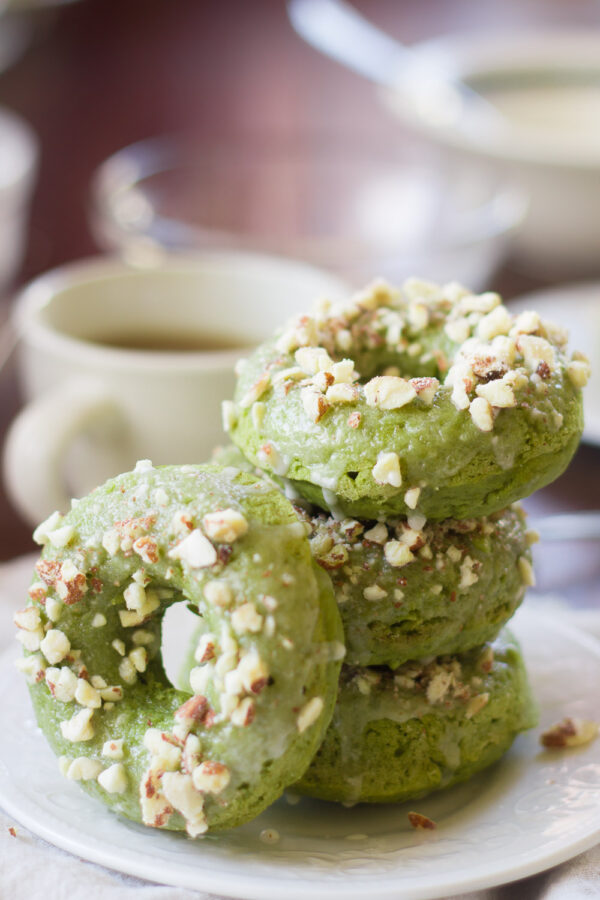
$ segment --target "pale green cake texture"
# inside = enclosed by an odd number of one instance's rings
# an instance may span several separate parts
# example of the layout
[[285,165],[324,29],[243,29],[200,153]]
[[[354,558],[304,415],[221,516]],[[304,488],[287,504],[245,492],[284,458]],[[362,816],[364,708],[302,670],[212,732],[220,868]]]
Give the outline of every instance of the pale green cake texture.
[[536,725],[537,715],[518,645],[506,630],[494,644],[453,657],[441,657],[429,663],[409,662],[393,673],[389,669],[343,667],[336,710],[324,740],[312,763],[293,790],[313,797],[350,804],[365,802],[400,802],[420,798],[431,792],[466,780],[498,760],[509,748],[518,734]]
[[[105,754],[105,742],[123,740],[122,764],[127,787],[120,793],[109,793],[94,776],[79,782],[82,788],[116,812],[141,822],[140,787],[153,761],[158,775],[151,790],[161,792],[162,770],[177,773],[185,800],[153,823],[169,829],[197,831],[203,820],[210,831],[228,828],[253,818],[303,772],[321,741],[335,702],[343,636],[330,581],[312,559],[306,535],[290,503],[274,488],[237,469],[214,466],[152,467],[149,463],[111,481],[80,501],[40,539],[46,542],[30,594],[40,617],[40,629],[29,633],[25,664],[38,723],[67,774],[72,761],[85,757],[103,771],[116,763]],[[204,659],[196,660],[194,672],[203,690],[177,691],[168,681],[160,658],[161,622],[167,607],[182,601],[199,613],[211,641]],[[111,703],[92,695],[91,733],[75,741],[65,737],[60,725],[89,708],[74,698],[64,702],[52,696],[51,688],[62,668],[77,675],[80,682],[122,687],[123,699]],[[214,560],[202,560],[180,550],[189,534],[209,534],[204,517],[224,509],[242,514],[248,529],[232,540],[220,535],[204,540],[203,549],[213,548]],[[195,793],[190,787],[190,768],[207,760],[227,769],[227,786]],[[181,728],[174,714],[192,695],[204,695],[207,714]],[[67,637],[70,651],[50,667],[42,639],[48,628]],[[143,742],[150,727],[176,752],[162,765]],[[146,605],[138,616],[123,594],[135,583],[145,585]],[[235,679],[245,661],[256,663],[246,680]],[[235,721],[234,704],[250,711],[245,721]],[[207,587],[216,584],[226,589],[215,596]],[[66,604],[61,579],[69,579]],[[145,649],[146,661],[135,651]]]

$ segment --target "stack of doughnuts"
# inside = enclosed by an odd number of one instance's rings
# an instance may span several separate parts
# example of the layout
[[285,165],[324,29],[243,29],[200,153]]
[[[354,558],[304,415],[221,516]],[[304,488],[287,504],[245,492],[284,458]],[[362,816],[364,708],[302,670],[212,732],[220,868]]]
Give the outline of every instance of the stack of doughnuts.
[[[61,772],[114,811],[149,827],[185,831],[192,837],[241,824],[257,815],[289,786],[310,795],[346,803],[405,800],[468,777],[498,758],[535,718],[519,649],[504,628],[532,581],[530,541],[517,499],[557,477],[575,451],[582,427],[581,390],[590,369],[582,355],[566,356],[566,334],[531,312],[512,317],[495,294],[473,295],[461,287],[410,281],[398,292],[378,283],[345,302],[321,302],[313,314],[299,317],[241,365],[235,399],[224,406],[225,423],[236,446],[223,451],[217,464],[155,467],[147,459],[41,524],[33,536],[42,547],[26,607],[14,616],[24,654],[18,665],[27,678],[39,725],[57,755]],[[160,651],[164,612],[182,601],[202,618],[181,689],[169,682]]]
[[465,779],[500,758],[519,732],[534,725],[535,713],[520,652],[505,626],[533,581],[530,546],[534,538],[516,501],[556,478],[572,458],[582,430],[581,390],[589,375],[589,362],[580,354],[567,355],[565,331],[530,311],[512,316],[495,293],[474,294],[454,283],[441,286],[412,279],[398,291],[379,281],[346,301],[321,301],[311,314],[298,317],[239,365],[235,400],[224,407],[225,426],[246,461],[280,484],[295,504],[309,536],[313,557],[330,576],[343,623],[346,651],[333,718],[319,751],[296,787],[308,795],[346,803],[406,800]]

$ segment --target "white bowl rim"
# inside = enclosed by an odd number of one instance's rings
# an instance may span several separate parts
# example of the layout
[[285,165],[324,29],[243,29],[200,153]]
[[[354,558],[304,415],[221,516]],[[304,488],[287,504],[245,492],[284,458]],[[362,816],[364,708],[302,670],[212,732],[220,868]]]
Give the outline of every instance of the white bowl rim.
[[[92,176],[90,190],[91,205],[90,216],[92,229],[111,250],[138,244],[161,248],[163,244],[142,229],[129,231],[117,218],[114,209],[117,200],[137,192],[144,194],[143,182],[153,176],[177,168],[182,161],[187,162],[195,148],[201,155],[203,146],[210,156],[221,146],[234,155],[241,152],[229,142],[207,141],[182,133],[173,132],[147,137],[124,146],[108,156],[98,165]],[[488,181],[493,190],[477,204],[477,209],[485,211],[486,225],[452,238],[438,248],[444,252],[474,247],[484,242],[508,238],[522,225],[529,203],[528,192],[511,178],[500,175],[489,166],[477,176]],[[269,250],[267,239],[263,235],[253,236],[231,230],[191,225],[174,217],[172,221],[182,225],[182,230],[209,237],[206,248],[224,246],[240,237],[246,245],[242,252],[300,260],[301,256],[286,256],[285,251]],[[438,170],[432,162],[421,158],[419,147],[409,147],[407,153],[408,166]],[[280,146],[287,147],[290,142],[285,137],[271,148],[258,142],[252,142],[252,151],[278,154]],[[327,158],[333,146],[343,151],[343,141],[335,137],[325,151]],[[363,148],[358,147],[356,159],[368,161]],[[389,164],[398,164],[397,158],[384,153]],[[310,255],[310,238],[305,238],[304,251]],[[165,217],[157,213],[156,219],[166,221]],[[389,251],[395,247],[393,243],[384,250]],[[312,265],[320,267],[318,259]],[[170,244],[165,252],[172,252]]]
[[[586,30],[506,31],[495,33],[449,34],[413,45],[413,49],[421,56],[421,65],[429,63],[439,71],[465,78],[488,73],[530,70],[532,72],[560,67],[576,71],[596,70],[600,79],[600,28]],[[434,140],[464,151],[498,160],[582,171],[600,169],[600,161],[597,152],[588,150],[583,141],[577,151],[534,140],[527,141],[519,132],[519,144],[515,144],[513,130],[504,137],[492,136],[483,132],[476,138],[453,127],[435,127],[424,122],[408,104],[400,110],[392,88],[377,88],[378,92],[387,108],[391,108],[414,128]]]

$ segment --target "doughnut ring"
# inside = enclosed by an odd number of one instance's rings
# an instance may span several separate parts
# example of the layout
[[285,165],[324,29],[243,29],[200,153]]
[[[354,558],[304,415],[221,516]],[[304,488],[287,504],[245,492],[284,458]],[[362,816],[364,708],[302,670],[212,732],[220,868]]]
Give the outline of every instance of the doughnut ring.
[[441,286],[411,279],[398,292],[378,282],[345,302],[321,301],[311,315],[300,316],[239,366],[235,400],[224,405],[224,425],[247,459],[270,474],[285,478],[303,498],[336,514],[375,519],[421,514],[430,519],[463,519],[489,515],[552,481],[563,471],[575,451],[582,429],[581,389],[589,376],[589,363],[582,354],[566,355],[567,332],[530,311],[512,316],[495,293],[474,295],[455,283]]
[[[186,831],[192,836],[236,826],[256,816],[302,774],[320,743],[332,713],[343,651],[341,624],[328,577],[312,559],[305,531],[290,503],[269,484],[239,470],[211,465],[154,468],[145,460],[134,471],[111,480],[74,505],[64,517],[55,512],[33,535],[44,547],[30,591],[30,604],[14,616],[25,653],[18,666],[27,674],[38,723],[59,760],[61,772],[118,813],[149,826]],[[175,689],[167,678],[160,654],[161,620],[170,604],[184,601],[201,615],[206,629],[195,652],[189,692]]]
[[457,656],[440,657],[428,662],[408,662],[395,672],[388,669],[365,669],[343,666],[338,701],[332,722],[313,762],[293,790],[310,796],[350,804],[361,802],[400,802],[421,797],[430,792],[466,780],[500,758],[510,746],[518,733],[536,725],[536,713],[518,646],[507,632],[503,632],[495,643]]
[[336,520],[324,513],[299,509],[299,514],[310,529],[309,538],[314,558],[328,573],[332,580],[345,631],[346,651],[345,663],[356,666],[384,665],[394,668],[408,660],[466,651],[494,639],[521,603],[527,587],[534,583],[529,546],[538,536],[526,531],[524,512],[516,505],[499,513],[477,519],[425,523],[415,515],[408,521],[366,522],[350,519]]

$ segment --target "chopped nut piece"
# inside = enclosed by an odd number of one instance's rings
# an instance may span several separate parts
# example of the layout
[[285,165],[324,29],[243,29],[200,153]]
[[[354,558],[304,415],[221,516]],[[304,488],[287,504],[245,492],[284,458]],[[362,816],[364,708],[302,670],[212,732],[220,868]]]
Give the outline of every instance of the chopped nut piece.
[[343,383],[350,384],[358,377],[354,367],[354,361],[351,359],[344,359],[333,364],[330,368],[331,373],[334,377],[334,381],[336,384]]
[[277,341],[276,346],[279,351],[283,353],[289,353],[300,347],[314,346],[316,344],[317,336],[316,322],[312,317],[304,315],[296,319],[291,325],[280,337]]
[[132,547],[133,551],[141,557],[144,562],[151,564],[158,562],[158,546],[156,541],[152,538],[148,536],[143,536],[134,541]]
[[49,533],[59,527],[63,520],[63,516],[57,511],[55,511],[43,522],[36,528],[33,534],[33,540],[40,545],[46,545],[49,541]]
[[61,722],[60,725],[61,732],[65,740],[73,742],[84,742],[92,739],[94,735],[94,729],[91,723],[94,712],[93,709],[84,708],[73,716],[70,720]]
[[476,386],[476,394],[481,398],[487,400],[490,406],[500,408],[508,408],[516,406],[516,400],[514,392],[509,383],[504,378]]
[[128,781],[125,766],[121,763],[115,763],[99,774],[97,780],[101,787],[109,793],[114,794],[124,793],[127,789],[128,785]]
[[324,395],[318,389],[309,386],[301,389],[300,395],[305,413],[313,422],[318,423],[323,416],[327,411],[329,404]]
[[447,336],[455,343],[462,344],[470,337],[470,326],[468,320],[465,318],[459,318],[459,319],[447,321],[445,325],[444,330]]
[[40,653],[34,653],[26,657],[21,657],[15,661],[16,668],[25,675],[28,682],[33,683],[41,681],[44,677],[44,662]]
[[75,529],[70,525],[66,525],[47,532],[48,543],[57,548],[67,547],[72,541],[76,534]]
[[233,595],[231,589],[227,583],[215,580],[207,583],[204,588],[204,596],[208,602],[220,607],[226,607],[230,605],[233,599]]
[[300,347],[295,354],[295,359],[299,367],[308,375],[314,375],[319,372],[329,370],[333,364],[333,362],[326,350],[322,347]]
[[101,707],[101,697],[97,689],[91,686],[89,682],[84,679],[78,678],[74,697],[76,702],[85,707],[92,709]]
[[209,710],[209,705],[206,697],[199,695],[192,697],[179,707],[175,714],[175,719],[179,722],[189,721],[192,722],[202,722],[206,716]]
[[68,654],[71,648],[70,642],[66,635],[61,631],[57,629],[50,629],[44,638],[40,643],[39,647],[47,660],[52,665],[62,661]]
[[246,696],[239,704],[231,714],[230,718],[233,725],[244,727],[250,725],[254,718],[255,712],[255,706],[254,701],[250,698]]
[[466,719],[470,719],[480,711],[489,701],[489,693],[486,692],[472,697],[468,702],[465,714]]
[[230,780],[230,773],[228,768],[221,763],[212,761],[205,760],[193,770],[192,775],[193,784],[195,788],[203,793],[218,794],[222,792],[227,786]]
[[251,408],[251,416],[253,425],[255,429],[260,430],[263,424],[267,409],[266,404],[260,401],[256,401]]
[[150,768],[143,773],[140,782],[140,802],[142,814],[142,820],[144,824],[153,827],[161,827],[165,825],[173,812],[173,808],[167,801],[161,789],[162,785],[162,779],[160,773],[155,772]]
[[503,306],[499,305],[479,321],[477,328],[477,336],[485,341],[490,341],[498,335],[508,335],[512,325],[512,319],[507,309]]
[[137,679],[137,671],[132,661],[127,657],[121,661],[118,671],[120,676],[126,684],[133,685]]
[[539,330],[541,323],[540,317],[535,311],[522,311],[516,318],[510,332],[512,336],[517,336],[520,334],[531,334],[536,332]]
[[254,402],[258,400],[266,392],[270,385],[271,380],[269,372],[264,372],[243,397],[240,402],[240,408],[245,409],[251,407]]
[[386,525],[380,522],[364,533],[364,539],[379,544],[384,544],[388,538],[388,530]]
[[162,784],[164,795],[173,808],[180,812],[186,821],[186,829],[190,836],[196,836],[206,831],[208,827],[203,812],[204,796],[194,786],[191,776],[176,772],[166,772],[162,779]]
[[488,400],[484,397],[478,396],[470,403],[469,411],[473,422],[478,429],[485,432],[493,430],[493,419],[492,408]]
[[147,669],[148,655],[146,649],[142,646],[138,646],[128,654],[128,658],[134,666],[137,672],[142,673]]
[[415,558],[409,547],[404,543],[400,541],[388,541],[384,547],[384,554],[387,561],[392,567],[401,567],[415,560]]
[[242,688],[248,692],[256,694],[260,693],[267,684],[268,680],[268,670],[266,665],[255,650],[250,650],[240,661],[236,671],[240,680]]
[[66,771],[66,777],[71,780],[94,780],[102,770],[102,763],[84,756],[73,760]]
[[108,702],[113,703],[122,700],[123,696],[123,688],[119,685],[114,685],[99,690],[101,697],[106,704],[105,708],[108,708]]
[[406,505],[409,509],[414,510],[417,506],[421,491],[421,488],[417,487],[408,489],[404,496],[404,501]]
[[167,554],[171,559],[178,559],[190,566],[190,568],[204,568],[214,565],[217,561],[217,553],[214,547],[203,533],[198,529],[194,529]]
[[117,739],[108,741],[103,744],[102,755],[108,758],[117,759],[122,759],[124,754],[123,748],[124,740],[122,739]]
[[14,614],[13,621],[18,627],[27,631],[36,631],[40,626],[40,611],[38,607],[31,606],[18,611]]
[[480,579],[475,570],[480,565],[468,555],[466,555],[460,567],[460,576],[459,589],[463,590],[471,586],[477,582]]
[[215,657],[215,638],[213,634],[205,633],[201,637],[194,653],[194,658],[197,663],[201,664],[207,662]]
[[591,367],[589,361],[581,354],[579,359],[572,359],[567,365],[567,375],[575,387],[583,388],[587,383],[591,374]]
[[522,354],[525,364],[530,371],[535,372],[541,362],[546,363],[552,372],[555,367],[555,351],[553,346],[544,338],[526,334],[524,335],[519,335],[516,341],[517,350]]
[[74,672],[66,666],[60,668],[48,667],[45,671],[45,679],[50,691],[54,698],[64,703],[71,702],[75,697],[76,690],[78,686],[78,679]]
[[232,543],[248,532],[248,523],[244,516],[238,511],[230,508],[206,514],[203,519],[203,526],[207,535],[210,539],[220,543]]
[[382,451],[378,454],[377,461],[372,470],[372,474],[375,481],[380,484],[388,484],[394,487],[400,487],[402,483],[402,479],[400,467],[400,462],[397,453],[393,452]]
[[437,826],[433,820],[417,812],[408,812],[408,820],[413,828],[421,830],[434,830]]
[[428,684],[426,693],[427,699],[432,706],[443,701],[451,689],[454,681],[454,677],[452,672],[445,669],[441,669],[435,673]]
[[125,654],[125,646],[124,642],[120,639],[116,638],[111,642],[111,646],[114,648],[119,655],[124,656]]
[[316,722],[322,712],[324,705],[323,701],[321,697],[314,697],[303,706],[298,715],[297,720],[297,727],[299,732],[302,733],[309,727]]
[[236,632],[241,633],[247,632],[256,633],[262,629],[263,623],[263,616],[258,613],[255,606],[252,602],[247,602],[233,611],[231,618],[232,626]]
[[387,596],[387,591],[382,588],[378,585],[370,585],[363,590],[363,595],[366,600],[372,601],[376,601],[382,599]]
[[534,587],[536,582],[534,570],[529,560],[524,556],[520,556],[518,562],[519,570],[523,583],[526,587]]
[[379,376],[373,378],[364,385],[364,392],[367,405],[384,409],[395,409],[400,408],[413,400],[418,395],[412,382],[396,376]]
[[576,718],[567,717],[543,733],[540,738],[542,745],[549,748],[562,748],[578,746],[589,742],[597,736],[599,728],[598,722]]
[[352,384],[346,383],[336,383],[327,388],[325,396],[327,401],[332,404],[341,403],[351,403],[357,401],[359,394],[358,388]]

